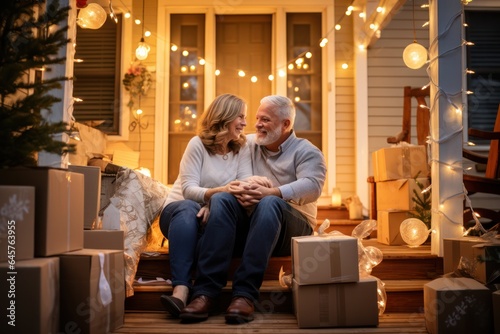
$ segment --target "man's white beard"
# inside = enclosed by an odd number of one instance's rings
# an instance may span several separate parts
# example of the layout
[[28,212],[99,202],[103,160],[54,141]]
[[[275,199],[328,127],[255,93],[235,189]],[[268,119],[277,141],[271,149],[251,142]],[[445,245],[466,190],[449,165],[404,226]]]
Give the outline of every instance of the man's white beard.
[[256,142],[258,145],[265,146],[269,145],[275,142],[280,138],[281,134],[281,132],[279,128],[277,128],[271,131],[267,131],[265,137],[256,136]]

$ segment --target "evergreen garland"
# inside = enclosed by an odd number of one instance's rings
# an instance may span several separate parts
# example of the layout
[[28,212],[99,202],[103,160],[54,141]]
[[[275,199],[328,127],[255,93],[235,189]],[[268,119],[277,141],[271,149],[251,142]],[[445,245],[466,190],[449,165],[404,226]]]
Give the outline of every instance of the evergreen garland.
[[64,26],[49,30],[49,27],[53,27],[67,19],[70,7],[61,8],[57,0],[48,5],[40,15],[35,16],[35,10],[44,7],[45,0],[11,0],[0,2],[0,159],[0,167],[5,168],[17,166],[35,166],[37,162],[37,152],[44,151],[61,155],[74,151],[74,145],[55,140],[53,135],[66,131],[68,124],[64,122],[48,123],[42,116],[42,111],[50,113],[53,105],[62,100],[48,93],[54,89],[60,89],[62,81],[69,80],[65,77],[59,77],[46,80],[41,79],[35,80],[29,78],[41,68],[50,71],[49,65],[65,63],[66,58],[57,57],[59,49],[70,41],[65,36],[68,27]]

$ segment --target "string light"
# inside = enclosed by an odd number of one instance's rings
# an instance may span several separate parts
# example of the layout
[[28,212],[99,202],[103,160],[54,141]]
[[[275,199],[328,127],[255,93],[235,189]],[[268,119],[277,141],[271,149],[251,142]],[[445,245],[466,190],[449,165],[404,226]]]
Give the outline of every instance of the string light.
[[403,52],[403,58],[405,65],[411,69],[418,69],[422,67],[427,61],[427,50],[421,44],[417,43],[416,37],[415,22],[415,0],[413,0],[412,7],[413,34],[414,36],[413,42],[406,47]]
[[[137,59],[140,60],[145,60],[148,56],[150,50],[150,46],[145,42],[144,37],[144,24],[142,24],[142,36],[135,53]],[[142,7],[142,22],[144,21],[145,9],[145,0],[143,0]],[[137,19],[136,22],[137,24]]]

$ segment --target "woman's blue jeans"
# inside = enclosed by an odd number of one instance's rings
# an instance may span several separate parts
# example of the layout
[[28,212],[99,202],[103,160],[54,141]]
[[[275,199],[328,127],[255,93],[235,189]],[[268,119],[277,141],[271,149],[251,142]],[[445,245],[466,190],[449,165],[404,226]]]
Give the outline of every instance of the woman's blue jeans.
[[221,192],[214,195],[210,201],[210,214],[203,234],[199,242],[199,255],[195,282],[193,288],[193,296],[206,295],[212,298],[216,298],[227,283],[228,272],[233,255],[242,259],[235,273],[233,281],[233,296],[242,296],[254,300],[258,300],[260,287],[271,256],[289,256],[291,252],[291,238],[295,236],[312,235],[312,229],[304,216],[281,198],[274,196],[263,197],[248,217],[247,211],[238,202],[234,196],[228,193]]
[[196,216],[201,207],[199,203],[191,200],[183,200],[169,203],[163,210],[160,217],[160,228],[163,235],[169,240],[169,258],[172,275],[172,283],[174,287],[178,285],[192,286],[192,273],[196,258],[196,252],[198,241],[203,231],[199,220]]

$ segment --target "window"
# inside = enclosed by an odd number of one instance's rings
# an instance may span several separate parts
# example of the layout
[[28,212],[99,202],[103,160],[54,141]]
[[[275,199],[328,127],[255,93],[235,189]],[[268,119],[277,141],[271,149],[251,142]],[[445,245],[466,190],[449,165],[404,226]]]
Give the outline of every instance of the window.
[[289,13],[287,16],[287,57],[288,61],[287,80],[287,96],[294,101],[296,108],[296,118],[294,127],[298,136],[306,138],[321,149],[322,100],[321,87],[321,51],[318,42],[321,38],[321,13]]
[[108,18],[103,26],[97,30],[77,28],[75,59],[83,59],[82,63],[76,62],[74,68],[74,88],[73,97],[82,99],[82,102],[75,103],[73,115],[77,121],[94,127],[110,135],[119,135],[120,113],[121,55],[122,15],[118,14],[118,24]]
[[[470,10],[465,12],[465,19],[468,25],[466,29],[466,40],[474,43],[474,45],[467,47],[467,68],[475,72],[474,74],[468,74],[467,83],[467,89],[475,94],[468,95],[468,112],[467,123],[469,128],[473,128],[490,131],[493,129],[500,100],[500,26],[498,23],[500,16],[500,12],[496,11],[476,11]],[[479,145],[489,145],[489,140],[480,141],[472,137],[468,139]]]

